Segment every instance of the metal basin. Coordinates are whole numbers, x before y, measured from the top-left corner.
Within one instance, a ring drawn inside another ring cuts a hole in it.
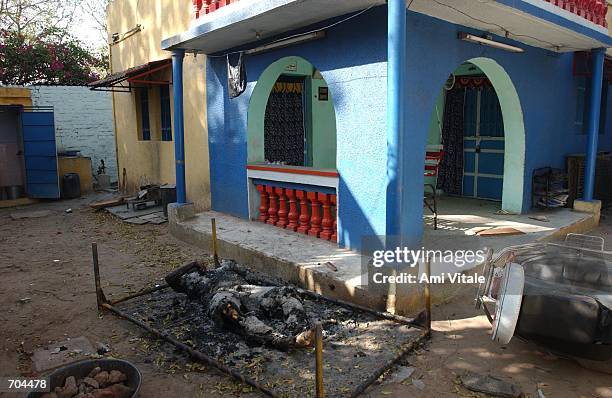
[[[77,380],[86,377],[95,367],[99,367],[103,370],[109,371],[116,370],[123,372],[127,377],[126,385],[135,390],[131,398],[137,398],[141,383],[141,373],[134,365],[127,361],[115,359],[100,359],[98,360],[86,360],[74,363],[58,369],[53,372],[49,375],[51,390],[52,391],[57,387],[63,387],[66,378],[73,375]],[[26,398],[40,398],[44,393],[37,392],[28,394]]]

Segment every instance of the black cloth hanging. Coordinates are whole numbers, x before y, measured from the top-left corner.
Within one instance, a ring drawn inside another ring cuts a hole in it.
[[[465,89],[456,87],[447,92],[442,133],[442,142],[444,149],[444,155],[441,161],[438,179],[438,188],[443,190],[446,194],[453,195],[462,195],[463,187],[463,171],[464,163],[463,159],[464,151],[463,143],[464,135],[464,117]]]
[[[266,108],[264,124],[265,158],[267,162],[296,166],[305,166],[305,131],[304,108],[304,82],[302,78],[297,80],[281,77],[274,86],[270,94]]]
[[[244,53],[240,52],[236,63],[233,63],[231,59],[231,55],[227,55],[227,66],[228,86],[229,98],[235,98],[241,95],[246,89],[246,79],[247,81],[246,69],[243,58],[243,54]]]

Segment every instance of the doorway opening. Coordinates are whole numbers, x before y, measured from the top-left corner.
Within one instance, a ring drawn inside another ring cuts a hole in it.
[[[321,72],[303,57],[290,56],[278,60],[267,67],[260,76],[251,96],[248,113],[247,180],[249,204],[249,218],[285,229],[331,241],[337,243],[338,174],[336,170],[336,120],[333,96]]]
[[[251,96],[248,113],[248,164],[270,164],[305,167],[317,169],[336,170],[336,118],[333,100],[333,95],[320,71],[304,58],[291,56],[280,59],[266,68],[259,78]]]
[[[23,142],[21,129],[20,116],[22,109],[20,106],[0,106],[0,200],[14,200],[23,197],[25,193],[25,167],[23,155]]]
[[[266,108],[264,123],[264,140],[265,160],[270,163],[280,164],[292,166],[311,166],[312,162],[306,143],[310,141],[307,135],[305,120],[305,77],[281,75],[277,80],[269,96]]]
[[[523,210],[524,197],[525,135],[522,110],[516,89],[507,73],[496,61],[486,58],[475,58],[462,64],[451,73],[438,95],[430,121],[427,145],[427,161],[436,163],[426,165],[425,182],[430,189],[425,188],[426,199],[434,194],[436,198],[455,197],[452,201],[455,205],[463,199],[488,200],[493,206],[496,202],[504,211],[520,214]],[[445,210],[429,207],[436,214],[442,214]]]
[[[481,69],[471,63],[462,64],[449,78],[436,106],[436,124],[438,131],[432,130],[430,141],[441,145],[443,153],[439,167],[437,187],[448,195],[490,200],[502,202],[503,189],[505,140],[503,117],[498,97],[491,82]]]

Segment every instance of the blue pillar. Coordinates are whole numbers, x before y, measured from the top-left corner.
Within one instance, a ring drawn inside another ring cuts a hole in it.
[[[598,147],[598,141],[603,82],[603,69],[604,65],[605,49],[599,48],[591,51],[592,65],[592,69],[590,93],[590,104],[588,124],[588,133],[587,146],[586,165],[584,183],[584,201],[593,201],[596,166]]]
[[[386,183],[387,187],[386,214],[386,235],[398,235],[400,231],[402,186],[401,185],[401,158],[402,154],[401,147],[402,134],[404,127],[405,99],[403,83],[406,70],[406,0],[388,0],[388,43],[387,98],[387,168]]]
[[[172,50],[173,89],[173,100],[174,132],[175,154],[176,187],[177,197],[177,204],[186,204],[185,160],[184,135],[184,121],[183,98],[183,71],[184,49]]]

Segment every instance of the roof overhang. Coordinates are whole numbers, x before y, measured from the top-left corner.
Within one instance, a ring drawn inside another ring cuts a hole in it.
[[[457,24],[485,31],[529,45],[557,52],[565,52],[612,46],[612,39],[605,28],[543,0],[412,0],[409,4],[410,10]],[[385,4],[386,0],[243,0],[226,6],[195,20],[188,31],[163,40],[161,45],[164,50],[180,49],[210,54],[252,43],[325,20],[352,13],[371,7]]]
[[[318,22],[359,11],[373,6],[385,4],[385,0],[255,0],[249,1],[243,0],[223,7],[196,20],[188,31],[166,39],[162,41],[162,49],[168,50],[175,49],[182,49],[210,54],[275,36],[284,32],[295,30]]]
[[[163,59],[165,60],[154,61],[141,65],[133,67],[123,71],[111,74],[102,79],[88,84],[89,90],[98,91],[130,92],[132,88],[153,85],[166,85],[172,82],[155,80],[151,78],[153,74],[171,67],[171,59]]]
[[[410,10],[432,16],[455,24],[469,27],[484,31],[535,47],[543,48],[556,52],[562,52],[583,51],[595,48],[605,48],[612,47],[612,39],[609,35],[608,29],[550,3],[544,0],[487,0],[483,1],[465,0],[413,0],[409,8]]]

